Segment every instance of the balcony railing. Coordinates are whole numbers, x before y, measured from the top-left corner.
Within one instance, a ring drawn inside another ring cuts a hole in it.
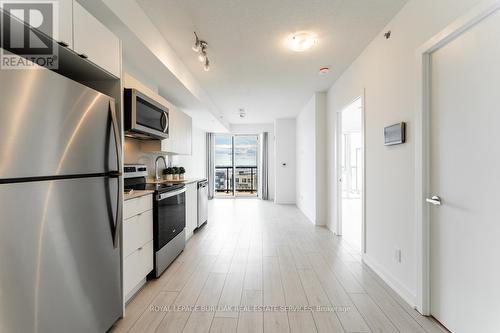
[[[235,192],[243,194],[256,194],[258,186],[257,166],[238,166],[234,168],[235,173],[234,177],[236,185]],[[232,195],[233,192],[233,166],[215,166],[215,191],[221,194]]]

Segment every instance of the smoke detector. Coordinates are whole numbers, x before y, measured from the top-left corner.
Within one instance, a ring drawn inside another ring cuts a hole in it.
[[[325,66],[326,67],[321,67],[319,70],[319,75],[325,75],[329,73],[330,69],[329,67]]]

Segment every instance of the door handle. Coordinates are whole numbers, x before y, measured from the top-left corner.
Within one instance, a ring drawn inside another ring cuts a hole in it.
[[[165,134],[166,133],[168,128],[168,116],[167,112],[163,111],[161,117],[160,121],[161,119],[162,130]]]
[[[438,196],[433,196],[430,198],[426,198],[426,202],[436,206],[440,206],[442,203],[441,198]]]
[[[117,171],[111,176],[117,178],[117,191],[118,195],[117,200],[116,219],[115,226],[113,232],[113,244],[114,248],[118,248],[118,242],[121,228],[122,224],[122,210],[123,192],[121,176],[122,154],[121,147],[122,149],[120,131],[118,123],[114,100],[109,101],[109,109],[111,116],[113,130],[115,141],[115,145],[117,161]]]

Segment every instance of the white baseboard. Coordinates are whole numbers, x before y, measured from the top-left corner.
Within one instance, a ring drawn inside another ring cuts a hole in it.
[[[375,261],[373,260],[365,253],[362,257],[362,261],[373,270],[374,273],[376,274],[391,288],[406,302],[414,309],[416,305],[416,294],[415,294],[400,282],[390,273]]]
[[[287,205],[294,205],[296,204],[295,201],[284,201],[274,200],[275,205],[276,204]]]

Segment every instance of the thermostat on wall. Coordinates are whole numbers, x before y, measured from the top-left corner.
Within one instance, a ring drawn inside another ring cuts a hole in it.
[[[402,144],[405,143],[406,139],[406,124],[405,122],[401,122],[393,125],[388,126],[384,128],[384,143],[386,146]]]

